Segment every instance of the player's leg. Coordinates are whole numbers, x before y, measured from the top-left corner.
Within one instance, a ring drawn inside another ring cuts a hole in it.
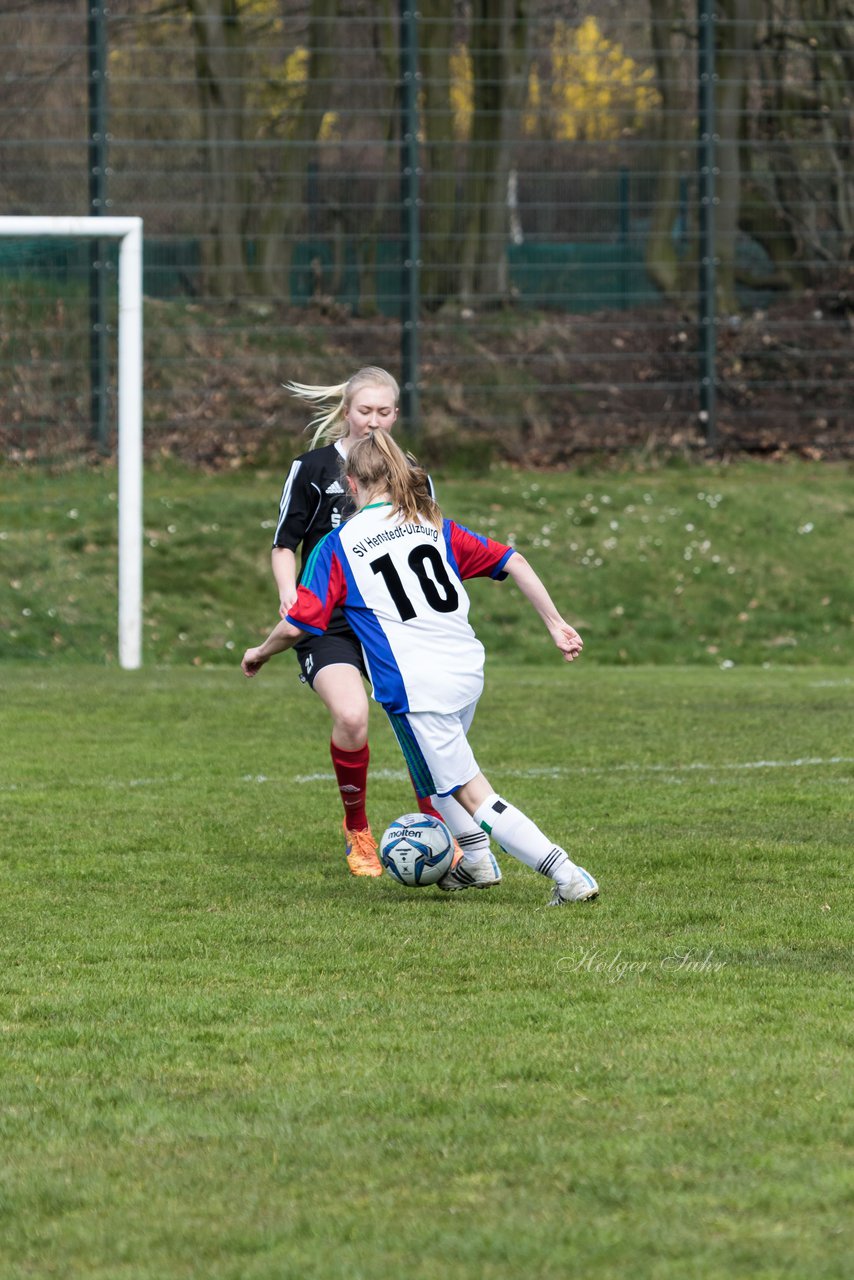
[[[552,880],[555,886],[549,905],[558,906],[570,902],[590,900],[598,895],[598,884],[587,871],[573,863],[564,849],[552,842],[530,818],[495,792],[481,771],[459,788],[453,793],[460,805],[486,833],[494,838],[501,848],[534,870]],[[465,858],[456,872],[448,872],[449,877],[466,868]]]
[[[454,868],[466,857],[470,865],[480,862],[490,851],[489,838],[485,831],[476,824],[472,818],[452,796],[433,796],[431,807],[450,829],[454,837],[455,847]]]
[[[415,782],[410,773],[410,778],[416,798],[417,806],[419,810],[422,814],[429,815],[444,821],[450,826],[437,805],[435,797],[425,796],[420,796]]]
[[[459,713],[450,715],[423,713],[400,715],[389,713],[389,718],[405,759],[416,794],[420,797],[429,797],[455,838],[459,851],[452,865],[452,871],[464,864],[467,869],[460,877],[460,887],[485,887],[499,883],[501,879],[500,869],[491,854],[488,835],[456,801],[450,793],[461,777],[468,777],[479,770],[464,732],[472,722],[476,701]],[[445,876],[439,887],[450,888]]]
[[[348,825],[352,828],[365,828],[368,824],[365,806],[369,757],[368,736],[369,706],[361,675],[353,666],[341,664],[325,666],[315,677],[313,687],[329,711],[332,722],[330,751]]]
[[[367,776],[370,756],[368,742],[369,705],[362,674],[360,650],[352,654],[348,639],[338,636],[312,638],[307,650],[299,654],[304,675],[329,711],[332,721],[330,754],[344,810],[345,854],[351,873],[362,876],[380,876],[382,872],[366,811]]]
[[[474,715],[476,702],[454,716],[415,712],[390,718],[412,774],[422,791],[428,783],[442,805],[449,794],[487,836],[492,836],[506,852],[555,882],[550,906],[589,899],[598,895],[598,886],[591,875],[574,864],[563,849],[551,842],[534,822],[495,792],[477,765],[466,736]],[[500,872],[491,853],[476,844],[469,850],[464,849],[463,860],[443,877],[438,886],[447,891],[491,885],[500,882]],[[453,823],[456,813],[448,806],[449,817]]]
[[[439,797],[433,796],[420,796],[415,780],[410,773],[410,778],[416,798],[419,811],[423,814],[445,822],[453,835],[454,853],[452,865],[456,866],[463,857],[463,853],[461,837],[463,833],[468,832],[478,839],[483,833],[473,825],[468,815],[458,806],[460,817],[452,816],[452,811],[448,811]]]

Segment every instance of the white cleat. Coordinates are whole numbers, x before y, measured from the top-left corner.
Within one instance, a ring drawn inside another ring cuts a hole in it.
[[[595,879],[581,867],[576,866],[573,871],[571,880],[569,884],[562,886],[556,885],[547,906],[562,906],[572,902],[580,902],[594,900],[599,895],[599,886]]]
[[[465,861],[461,861],[446,873],[437,883],[439,889],[447,892],[464,890],[472,888],[483,889],[500,883],[502,876],[494,856],[490,853],[475,865],[467,865]]]

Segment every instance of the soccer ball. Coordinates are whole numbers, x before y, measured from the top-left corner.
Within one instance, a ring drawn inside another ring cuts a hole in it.
[[[421,812],[401,816],[391,823],[383,835],[379,845],[379,857],[387,873],[400,883],[411,888],[435,884],[452,865],[454,853],[453,836],[444,822]]]

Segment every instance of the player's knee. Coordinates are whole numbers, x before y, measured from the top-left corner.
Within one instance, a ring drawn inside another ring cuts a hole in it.
[[[348,705],[337,709],[335,717],[335,729],[341,737],[345,737],[349,740],[366,739],[368,730],[368,716],[367,709],[360,706]]]

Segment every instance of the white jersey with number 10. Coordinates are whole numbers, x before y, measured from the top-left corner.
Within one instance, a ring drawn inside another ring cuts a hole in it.
[[[462,580],[479,576],[506,578],[504,567],[514,549],[444,518],[441,530],[423,520],[409,521],[395,516],[387,502],[368,505],[317,545],[303,571],[297,599],[286,617],[304,632],[324,632],[334,606],[340,605],[363,647],[375,699],[391,712],[456,712],[476,700],[482,690],[484,651],[468,620],[470,602]]]

